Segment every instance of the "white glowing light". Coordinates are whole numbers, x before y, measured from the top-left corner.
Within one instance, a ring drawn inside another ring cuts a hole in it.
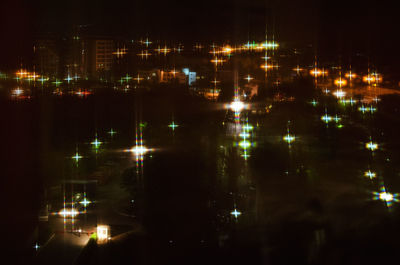
[[[97,236],[98,240],[102,241],[103,240],[107,240],[109,237],[109,227],[104,225],[101,225],[97,226]]]
[[[243,132],[239,134],[239,136],[245,139],[245,138],[249,138],[250,136],[250,134],[246,132]]]
[[[85,207],[91,203],[91,201],[90,201],[85,198],[83,199],[85,200],[80,201],[80,204],[83,204]]]
[[[333,94],[338,98],[343,98],[346,94],[346,92],[342,90],[336,90]]]
[[[144,146],[140,145],[139,145],[137,145],[135,146],[128,150],[128,151],[133,153],[138,156],[139,156],[143,155],[149,151],[151,151]]]
[[[393,194],[392,194],[388,192],[380,192],[379,195],[379,199],[386,202],[391,202],[395,199],[394,198]]]
[[[296,137],[288,133],[288,134],[283,137],[284,142],[285,141],[289,144],[293,142],[294,140],[295,142]]]
[[[60,210],[58,214],[61,216],[66,217],[74,217],[78,215],[79,213],[80,212],[75,209],[62,208],[64,209]]]
[[[12,93],[13,95],[18,96],[22,95],[24,91],[22,89],[18,88],[12,91]]]
[[[233,111],[238,112],[242,111],[245,107],[244,103],[238,100],[233,101],[230,105],[230,109]]]
[[[235,209],[231,212],[231,216],[232,215],[236,218],[241,215],[241,212],[236,209]]]

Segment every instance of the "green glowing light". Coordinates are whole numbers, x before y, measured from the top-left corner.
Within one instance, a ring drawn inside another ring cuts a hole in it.
[[[178,127],[180,126],[176,124],[175,124],[173,120],[172,123],[167,126],[173,130],[173,131]]]
[[[117,132],[115,131],[111,128],[109,132],[108,132],[111,136],[111,137],[115,135]]]
[[[310,103],[315,107],[318,103],[314,98]]]
[[[246,140],[242,140],[244,141],[239,142],[239,145],[240,147],[245,149],[250,147],[251,145],[252,144],[248,141]]]
[[[254,128],[251,124],[247,124],[242,127],[243,131],[247,132],[253,130]]]
[[[61,83],[62,85],[62,81],[56,79],[56,80],[51,83],[56,84],[54,85],[59,86]]]

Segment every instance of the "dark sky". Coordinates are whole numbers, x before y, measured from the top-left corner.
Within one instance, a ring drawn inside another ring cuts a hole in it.
[[[231,41],[252,39],[264,35],[265,25],[269,25],[269,31],[274,31],[278,41],[301,46],[312,44],[317,47],[320,54],[339,54],[346,56],[350,53],[360,52],[372,54],[379,58],[388,58],[388,63],[394,63],[399,58],[396,51],[400,44],[397,31],[398,21],[394,2],[349,0],[324,1],[308,0],[221,0],[175,1],[133,0],[129,1],[115,0],[71,0],[67,1],[43,0],[32,1],[26,0],[2,0],[0,11],[0,32],[2,36],[1,53],[2,59],[0,64],[10,65],[28,56],[31,50],[31,43],[36,32],[51,32],[62,33],[68,31],[75,24],[87,24],[95,32],[136,37],[147,34],[152,38],[186,40],[190,41],[231,39]]]

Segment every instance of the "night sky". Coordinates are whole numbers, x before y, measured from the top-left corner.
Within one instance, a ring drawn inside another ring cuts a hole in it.
[[[37,33],[49,32],[64,33],[71,29],[72,25],[80,24],[87,25],[93,32],[128,37],[138,37],[147,35],[151,38],[166,40],[176,40],[192,42],[197,41],[228,40],[232,41],[259,38],[265,33],[265,24],[269,25],[269,31],[274,32],[277,40],[290,46],[305,46],[311,44],[317,49],[320,55],[330,57],[346,56],[357,53],[367,54],[381,63],[396,66],[399,56],[396,50],[400,45],[400,40],[397,28],[398,24],[395,2],[349,0],[327,1],[306,0],[302,1],[280,0],[247,0],[160,1],[84,0],[57,1],[43,0],[34,1],[10,0],[3,0],[0,12],[2,44],[1,68],[13,67],[17,63],[28,61],[31,53],[31,43]]]

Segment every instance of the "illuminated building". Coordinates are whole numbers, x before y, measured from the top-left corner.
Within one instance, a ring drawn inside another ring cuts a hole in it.
[[[113,40],[105,39],[101,39],[99,40],[95,40],[95,69],[97,72],[102,71],[110,71],[112,67],[113,57],[112,57],[114,50],[114,44]]]

